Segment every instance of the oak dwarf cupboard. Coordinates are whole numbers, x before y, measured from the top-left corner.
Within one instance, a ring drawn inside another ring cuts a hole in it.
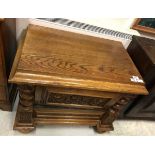
[[[9,82],[18,85],[19,95],[19,104],[14,125],[14,129],[26,133],[32,131],[39,124],[43,125],[62,124],[87,125],[92,126],[100,133],[114,129],[112,124],[119,114],[122,108],[138,94],[144,95],[148,94],[141,76],[123,46],[120,42],[74,33],[60,30],[33,25],[29,25],[27,29],[23,34],[13,65],[9,79]]]

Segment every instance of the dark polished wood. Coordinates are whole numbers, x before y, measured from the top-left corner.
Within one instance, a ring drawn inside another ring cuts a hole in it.
[[[35,128],[37,124],[64,124],[87,125],[93,126],[98,133],[113,130],[112,122],[116,119],[122,108],[128,101],[133,99],[136,93],[145,95],[148,94],[141,76],[137,70],[123,46],[120,42],[113,41],[70,32],[33,25],[29,25],[27,30],[24,34],[17,52],[9,79],[10,82],[18,84],[18,86],[20,97],[14,128],[22,132],[26,133],[31,131]],[[133,76],[137,77],[139,81],[133,81]]]
[[[133,39],[129,46],[127,50],[133,61],[140,72],[146,84],[146,86],[149,92],[149,95],[147,96],[142,96],[144,95],[138,96],[137,96],[133,102],[131,102],[125,110],[124,113],[124,118],[139,119],[155,119],[155,40],[150,39],[136,36],[133,36]]]
[[[11,68],[15,54],[16,50],[16,38],[15,40],[16,34],[16,23],[15,19],[0,19],[0,95],[0,109],[10,111],[12,110],[12,106],[15,98],[16,96],[16,85],[12,84],[8,84],[7,80],[9,76]]]

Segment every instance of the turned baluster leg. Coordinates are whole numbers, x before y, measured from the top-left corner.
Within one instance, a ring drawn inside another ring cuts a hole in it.
[[[130,102],[130,101],[134,99],[135,96],[129,95],[131,96],[126,96],[119,99],[113,106],[106,110],[106,111],[101,118],[101,119],[97,125],[96,127],[96,131],[100,133],[101,133],[114,130],[113,125],[114,120],[117,118],[121,110],[124,106],[125,105]]]
[[[18,86],[19,94],[19,103],[17,111],[16,116],[14,127],[14,129],[19,131],[25,133],[31,132],[35,127],[34,128],[33,111],[33,106],[35,99],[35,88],[34,86],[26,85],[20,85]]]

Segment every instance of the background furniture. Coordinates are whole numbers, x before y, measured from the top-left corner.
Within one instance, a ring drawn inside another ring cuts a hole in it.
[[[117,117],[124,105],[134,98],[134,94],[147,94],[143,81],[140,75],[123,46],[120,42],[113,41],[66,31],[32,25],[29,25],[28,29],[22,40],[16,55],[10,76],[9,82],[18,84],[19,94],[20,98],[14,128],[15,129],[25,133],[31,131],[39,124],[45,125],[46,124],[72,124],[79,125],[77,124],[94,126],[97,132],[103,132],[113,130],[113,122]]]
[[[139,31],[148,33],[153,34],[155,34],[155,18],[137,18],[134,23],[132,27],[132,29],[138,30]]]
[[[12,110],[12,105],[14,100],[16,96],[16,86],[12,84],[8,84],[8,82],[7,82],[10,72],[15,54],[16,50],[16,20],[14,19],[0,19],[0,109],[5,110]]]
[[[137,98],[130,104],[128,104],[128,108],[127,106],[123,117],[127,118],[138,119],[155,119],[155,40],[150,39],[146,38],[139,37],[137,36],[133,36],[133,39],[129,46],[127,50],[133,61],[140,72],[146,84],[146,86],[149,91],[149,95],[147,96],[137,96]]]

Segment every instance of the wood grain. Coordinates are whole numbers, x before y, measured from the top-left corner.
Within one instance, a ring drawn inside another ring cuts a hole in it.
[[[134,75],[142,79],[141,75],[138,72],[123,46],[120,42],[113,41],[105,39],[69,32],[49,28],[39,27],[41,26],[30,25],[28,28],[24,43],[24,44],[17,54],[17,57],[14,62],[14,66],[11,73],[9,81],[19,83],[27,83],[27,82],[35,84],[51,85],[60,86],[67,86],[73,88],[84,88],[96,90],[127,93],[143,94],[147,94],[144,84],[131,82],[130,78]],[[20,60],[18,59],[19,57],[20,54]]]

